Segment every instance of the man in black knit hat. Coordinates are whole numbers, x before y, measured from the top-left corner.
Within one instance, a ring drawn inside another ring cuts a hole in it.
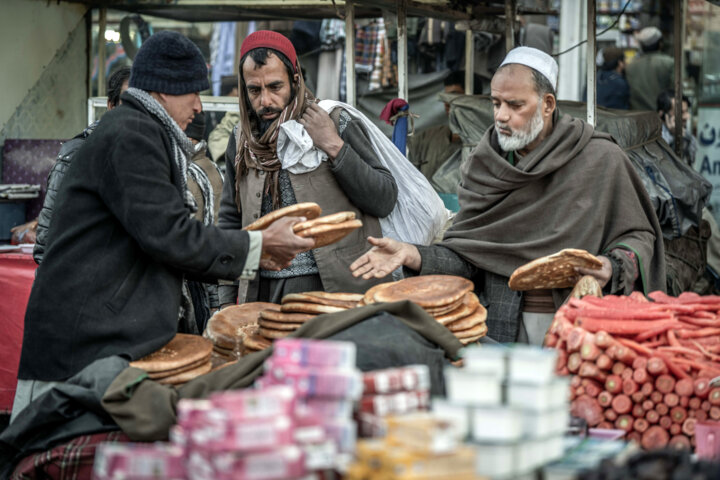
[[[104,115],[93,133],[79,149],[57,194],[56,210],[48,231],[48,246],[29,299],[13,416],[56,382],[65,381],[98,360],[112,357],[127,362],[154,352],[170,341],[177,332],[184,278],[208,281],[253,276],[267,254],[273,261],[267,268],[287,266],[297,253],[313,247],[313,240],[298,237],[291,231],[298,218],[282,219],[261,233],[219,229],[192,218],[197,207],[187,186],[188,164],[193,145],[183,131],[201,110],[199,92],[208,88],[206,63],[199,49],[184,36],[166,30],[147,39],[135,58],[127,92],[122,94],[122,104]]]

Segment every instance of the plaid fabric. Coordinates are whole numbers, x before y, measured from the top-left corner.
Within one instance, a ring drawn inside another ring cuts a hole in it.
[[[121,443],[130,442],[130,438],[121,431],[107,432],[77,437],[66,443],[55,447],[50,450],[33,454],[23,459],[18,465],[9,479],[14,480],[45,479],[50,478],[57,480],[76,480],[91,479],[96,449],[100,443]]]
[[[356,29],[355,55],[356,71],[359,73],[369,73],[373,71],[375,61],[375,57],[382,45],[380,34],[381,25],[377,23],[366,26]],[[384,25],[382,29],[384,32]]]
[[[373,57],[371,74],[368,89],[370,91],[384,87],[383,76],[383,61],[386,54],[386,34],[383,19],[378,19],[376,26],[377,30],[377,41],[375,44],[375,53]]]

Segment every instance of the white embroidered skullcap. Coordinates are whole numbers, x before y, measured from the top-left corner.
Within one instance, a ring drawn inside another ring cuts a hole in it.
[[[555,89],[557,87],[558,69],[557,62],[549,55],[541,50],[529,47],[521,46],[513,49],[507,54],[500,67],[509,64],[520,64],[531,68],[537,71],[545,77]]]
[[[646,27],[639,31],[636,36],[639,43],[644,46],[651,46],[658,42],[662,37],[662,33],[657,27],[651,26],[650,27]]]

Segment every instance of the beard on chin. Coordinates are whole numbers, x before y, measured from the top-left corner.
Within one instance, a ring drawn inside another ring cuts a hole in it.
[[[251,118],[257,126],[258,130],[259,137],[262,137],[267,131],[275,120],[277,120],[277,117],[269,120],[264,120],[262,116],[269,113],[278,113],[282,112],[282,110],[271,108],[263,108],[256,112],[254,111],[251,112]]]
[[[542,130],[543,126],[542,111],[541,113],[542,103],[539,103],[535,113],[525,129],[512,131],[510,135],[505,135],[497,131],[498,142],[502,150],[507,152],[521,150],[534,141],[538,136]],[[496,129],[503,128],[501,129],[510,130],[506,125],[496,122]]]

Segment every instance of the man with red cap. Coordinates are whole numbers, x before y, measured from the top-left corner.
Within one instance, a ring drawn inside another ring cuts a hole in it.
[[[381,232],[378,218],[387,216],[396,205],[397,186],[390,172],[382,166],[360,121],[352,118],[343,109],[334,109],[330,115],[317,105],[314,95],[306,88],[294,47],[286,37],[273,31],[258,31],[247,37],[241,46],[238,90],[239,94],[240,121],[230,138],[225,156],[227,169],[218,222],[220,228],[237,229],[276,209],[297,203],[310,201],[318,203],[325,214],[352,210],[364,225],[339,242],[298,255],[287,268],[280,271],[261,270],[254,280],[219,286],[220,304],[261,300],[277,302],[287,293],[317,290],[353,292],[363,292],[380,280],[354,278],[347,269],[351,261],[370,248],[365,239]],[[327,154],[327,160],[314,170],[299,175],[283,169],[276,150],[280,125],[289,120],[295,120],[302,125],[317,149]]]

